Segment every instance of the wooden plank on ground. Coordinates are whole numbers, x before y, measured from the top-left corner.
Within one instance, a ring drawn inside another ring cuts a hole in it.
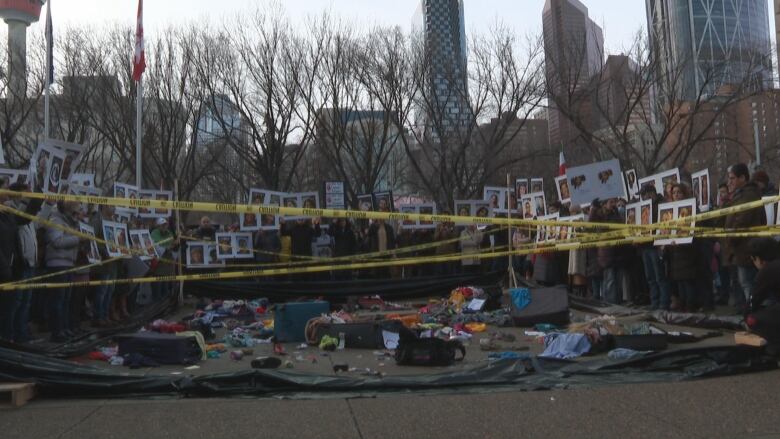
[[[0,383],[0,408],[17,408],[23,406],[35,396],[35,385],[31,383]]]

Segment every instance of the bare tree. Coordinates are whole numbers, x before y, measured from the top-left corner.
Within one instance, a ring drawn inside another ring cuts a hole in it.
[[[755,94],[755,84],[749,76],[724,83],[725,62],[700,67],[698,86],[691,87],[692,61],[688,59],[676,61],[662,58],[641,30],[624,54],[607,57],[606,63],[600,63],[595,71],[590,72],[582,66],[588,62],[586,50],[579,44],[573,43],[564,48],[564,56],[548,56],[547,83],[548,106],[551,112],[557,112],[563,124],[571,127],[564,141],[577,145],[587,151],[586,157],[594,157],[598,160],[615,158],[647,175],[672,167],[684,167],[699,146],[717,140],[733,140],[714,129],[720,119],[731,112],[737,104]],[[760,60],[751,60],[751,67],[757,67]],[[604,59],[603,48],[599,48],[599,58]]]
[[[202,96],[215,108],[219,106],[219,99],[226,96],[242,118],[239,124],[219,112],[213,114],[224,132],[244,131],[249,140],[247,146],[234,140],[242,136],[227,136],[227,144],[241,159],[246,161],[263,186],[271,189],[286,190],[291,184],[291,174],[283,175],[283,169],[297,166],[306,148],[287,148],[292,143],[307,145],[311,139],[314,115],[301,111],[305,106],[301,90],[311,86],[314,77],[304,78],[302,65],[307,61],[307,50],[318,50],[305,39],[295,35],[290,26],[277,9],[268,13],[257,9],[252,15],[237,18],[230,28],[240,27],[242,32],[217,31],[210,29],[203,29],[193,49]]]

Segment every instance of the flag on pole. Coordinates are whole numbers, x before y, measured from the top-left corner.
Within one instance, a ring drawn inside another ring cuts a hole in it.
[[[566,175],[566,164],[563,151],[561,151],[559,155],[559,167],[558,176],[561,176]]]
[[[54,43],[53,38],[53,28],[51,10],[51,4],[52,0],[47,1],[47,16],[45,29],[47,49],[47,76],[48,74],[47,82],[47,86],[54,83],[54,74],[53,51],[53,47]]]
[[[137,82],[141,80],[142,75],[146,68],[144,42],[143,19],[143,0],[139,0],[138,6],[137,19],[136,39],[135,52],[133,60],[133,68],[132,79]]]

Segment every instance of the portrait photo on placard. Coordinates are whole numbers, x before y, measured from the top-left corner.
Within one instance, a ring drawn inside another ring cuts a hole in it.
[[[639,186],[636,171],[632,169],[625,172],[626,185],[630,199],[631,198],[637,197],[639,192]]]
[[[237,258],[252,258],[253,256],[252,235],[249,233],[236,233],[233,236],[234,243],[233,241],[234,257]]]
[[[412,205],[399,205],[399,213],[404,214],[416,214],[417,210],[416,206]],[[418,222],[414,219],[406,219],[401,222],[401,227],[405,229],[416,228]]]
[[[530,181],[530,189],[531,193],[539,192],[543,192],[544,190],[543,178],[532,178]]]
[[[533,219],[536,215],[536,210],[534,201],[533,197],[529,196],[524,196],[521,200],[521,212],[522,218],[527,219]]]
[[[367,211],[374,211],[374,204],[373,195],[369,194],[363,194],[357,196],[358,204],[358,210],[366,212]]]
[[[319,208],[318,194],[314,193],[302,193],[301,196],[301,204],[302,208],[309,209],[315,209]]]
[[[486,186],[483,190],[483,200],[487,201],[492,209],[503,209],[504,207],[502,192],[506,192],[504,188],[492,187]]]
[[[562,203],[571,202],[571,195],[570,193],[568,179],[566,175],[564,175],[555,178],[557,192],[558,192],[559,199]]]
[[[529,192],[529,180],[526,178],[517,178],[515,181],[515,192],[517,199],[521,199],[524,196]]]
[[[436,215],[436,208],[435,204],[422,204],[418,206],[418,213],[422,215]],[[422,220],[418,222],[420,228],[431,228],[435,227],[434,221],[424,221]]]
[[[205,260],[206,256],[205,253],[206,243],[202,243],[188,242],[186,250],[186,266],[194,268],[206,266]]]
[[[474,216],[482,218],[487,218],[491,216],[492,210],[489,202],[475,202],[474,205]]]
[[[216,248],[216,258],[221,260],[222,259],[229,259],[234,257],[234,254],[232,242],[232,233],[220,233],[216,233],[215,236],[217,245]]]
[[[465,201],[454,201],[456,216],[468,217],[473,215],[471,202]]]
[[[392,192],[379,192],[374,194],[375,201],[376,205],[376,211],[381,212],[392,212],[394,207],[393,205]]]

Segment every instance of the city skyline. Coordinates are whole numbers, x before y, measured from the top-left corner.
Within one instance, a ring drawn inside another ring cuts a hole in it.
[[[328,10],[336,17],[368,26],[375,24],[390,26],[399,26],[406,31],[411,31],[413,15],[419,4],[419,0],[397,0],[390,9],[380,3],[355,0],[285,0],[282,4],[294,26],[303,26],[307,17]],[[255,5],[269,5],[275,0],[225,0],[220,3],[221,10],[213,11],[208,7],[212,2],[204,0],[168,0],[164,2],[146,2],[144,6],[147,37],[152,38],[162,29],[171,24],[193,23],[204,20],[209,23],[218,24],[222,19],[251,8]],[[510,0],[493,0],[479,3],[473,0],[464,0],[466,34],[489,31],[498,20],[523,35],[530,33],[540,35],[542,30],[542,12],[545,0],[525,0],[521,2]],[[633,40],[634,35],[641,29],[646,30],[646,15],[645,0],[631,0],[623,2],[609,2],[602,0],[588,0],[582,2],[588,7],[590,18],[604,30],[605,45],[607,53],[618,53]],[[116,22],[130,26],[134,23],[137,0],[120,0],[113,8],[105,8],[101,0],[68,0],[67,6],[60,0],[54,0],[52,6],[55,25],[84,24],[97,25]],[[773,20],[770,24],[773,37],[775,28]]]

